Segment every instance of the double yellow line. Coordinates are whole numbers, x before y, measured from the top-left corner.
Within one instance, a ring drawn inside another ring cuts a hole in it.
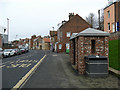
[[[46,53],[41,60],[28,72],[16,85],[11,89],[14,90],[18,88],[20,88],[20,87],[25,81],[32,73],[40,64],[42,61],[46,56]]]

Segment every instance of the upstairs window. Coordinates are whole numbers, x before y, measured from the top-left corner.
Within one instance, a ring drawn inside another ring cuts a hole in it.
[[[110,11],[108,11],[108,18],[110,18]]]
[[[68,32],[67,33],[67,37],[70,37],[70,34],[72,33]]]
[[[108,30],[110,30],[110,23],[108,23]]]

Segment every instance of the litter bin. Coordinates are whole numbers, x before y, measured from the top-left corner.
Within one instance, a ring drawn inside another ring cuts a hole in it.
[[[106,77],[108,74],[108,62],[107,57],[103,56],[96,56],[90,55],[92,56],[87,56],[85,57],[86,65],[86,74],[91,77]]]

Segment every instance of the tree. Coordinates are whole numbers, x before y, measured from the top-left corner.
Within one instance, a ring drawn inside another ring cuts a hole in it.
[[[88,16],[87,18],[86,16],[86,21],[90,24],[91,28],[95,28],[97,25],[97,21],[96,17],[94,13],[90,13]]]

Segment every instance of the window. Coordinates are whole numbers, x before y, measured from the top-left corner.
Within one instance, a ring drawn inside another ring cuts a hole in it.
[[[66,49],[69,49],[69,43],[66,43]]]
[[[108,11],[108,18],[110,18],[110,11]]]
[[[60,43],[59,45],[59,49],[62,49],[62,45]]]
[[[91,40],[91,51],[93,55],[95,52],[95,40]]]
[[[70,37],[70,34],[72,33],[68,32],[67,33],[67,37]]]
[[[114,23],[112,24],[113,32],[115,32],[115,27]]]
[[[62,32],[60,33],[61,35],[60,36],[62,37]]]
[[[108,23],[108,30],[110,30],[110,23]]]
[[[119,22],[116,22],[116,31],[119,31]]]

